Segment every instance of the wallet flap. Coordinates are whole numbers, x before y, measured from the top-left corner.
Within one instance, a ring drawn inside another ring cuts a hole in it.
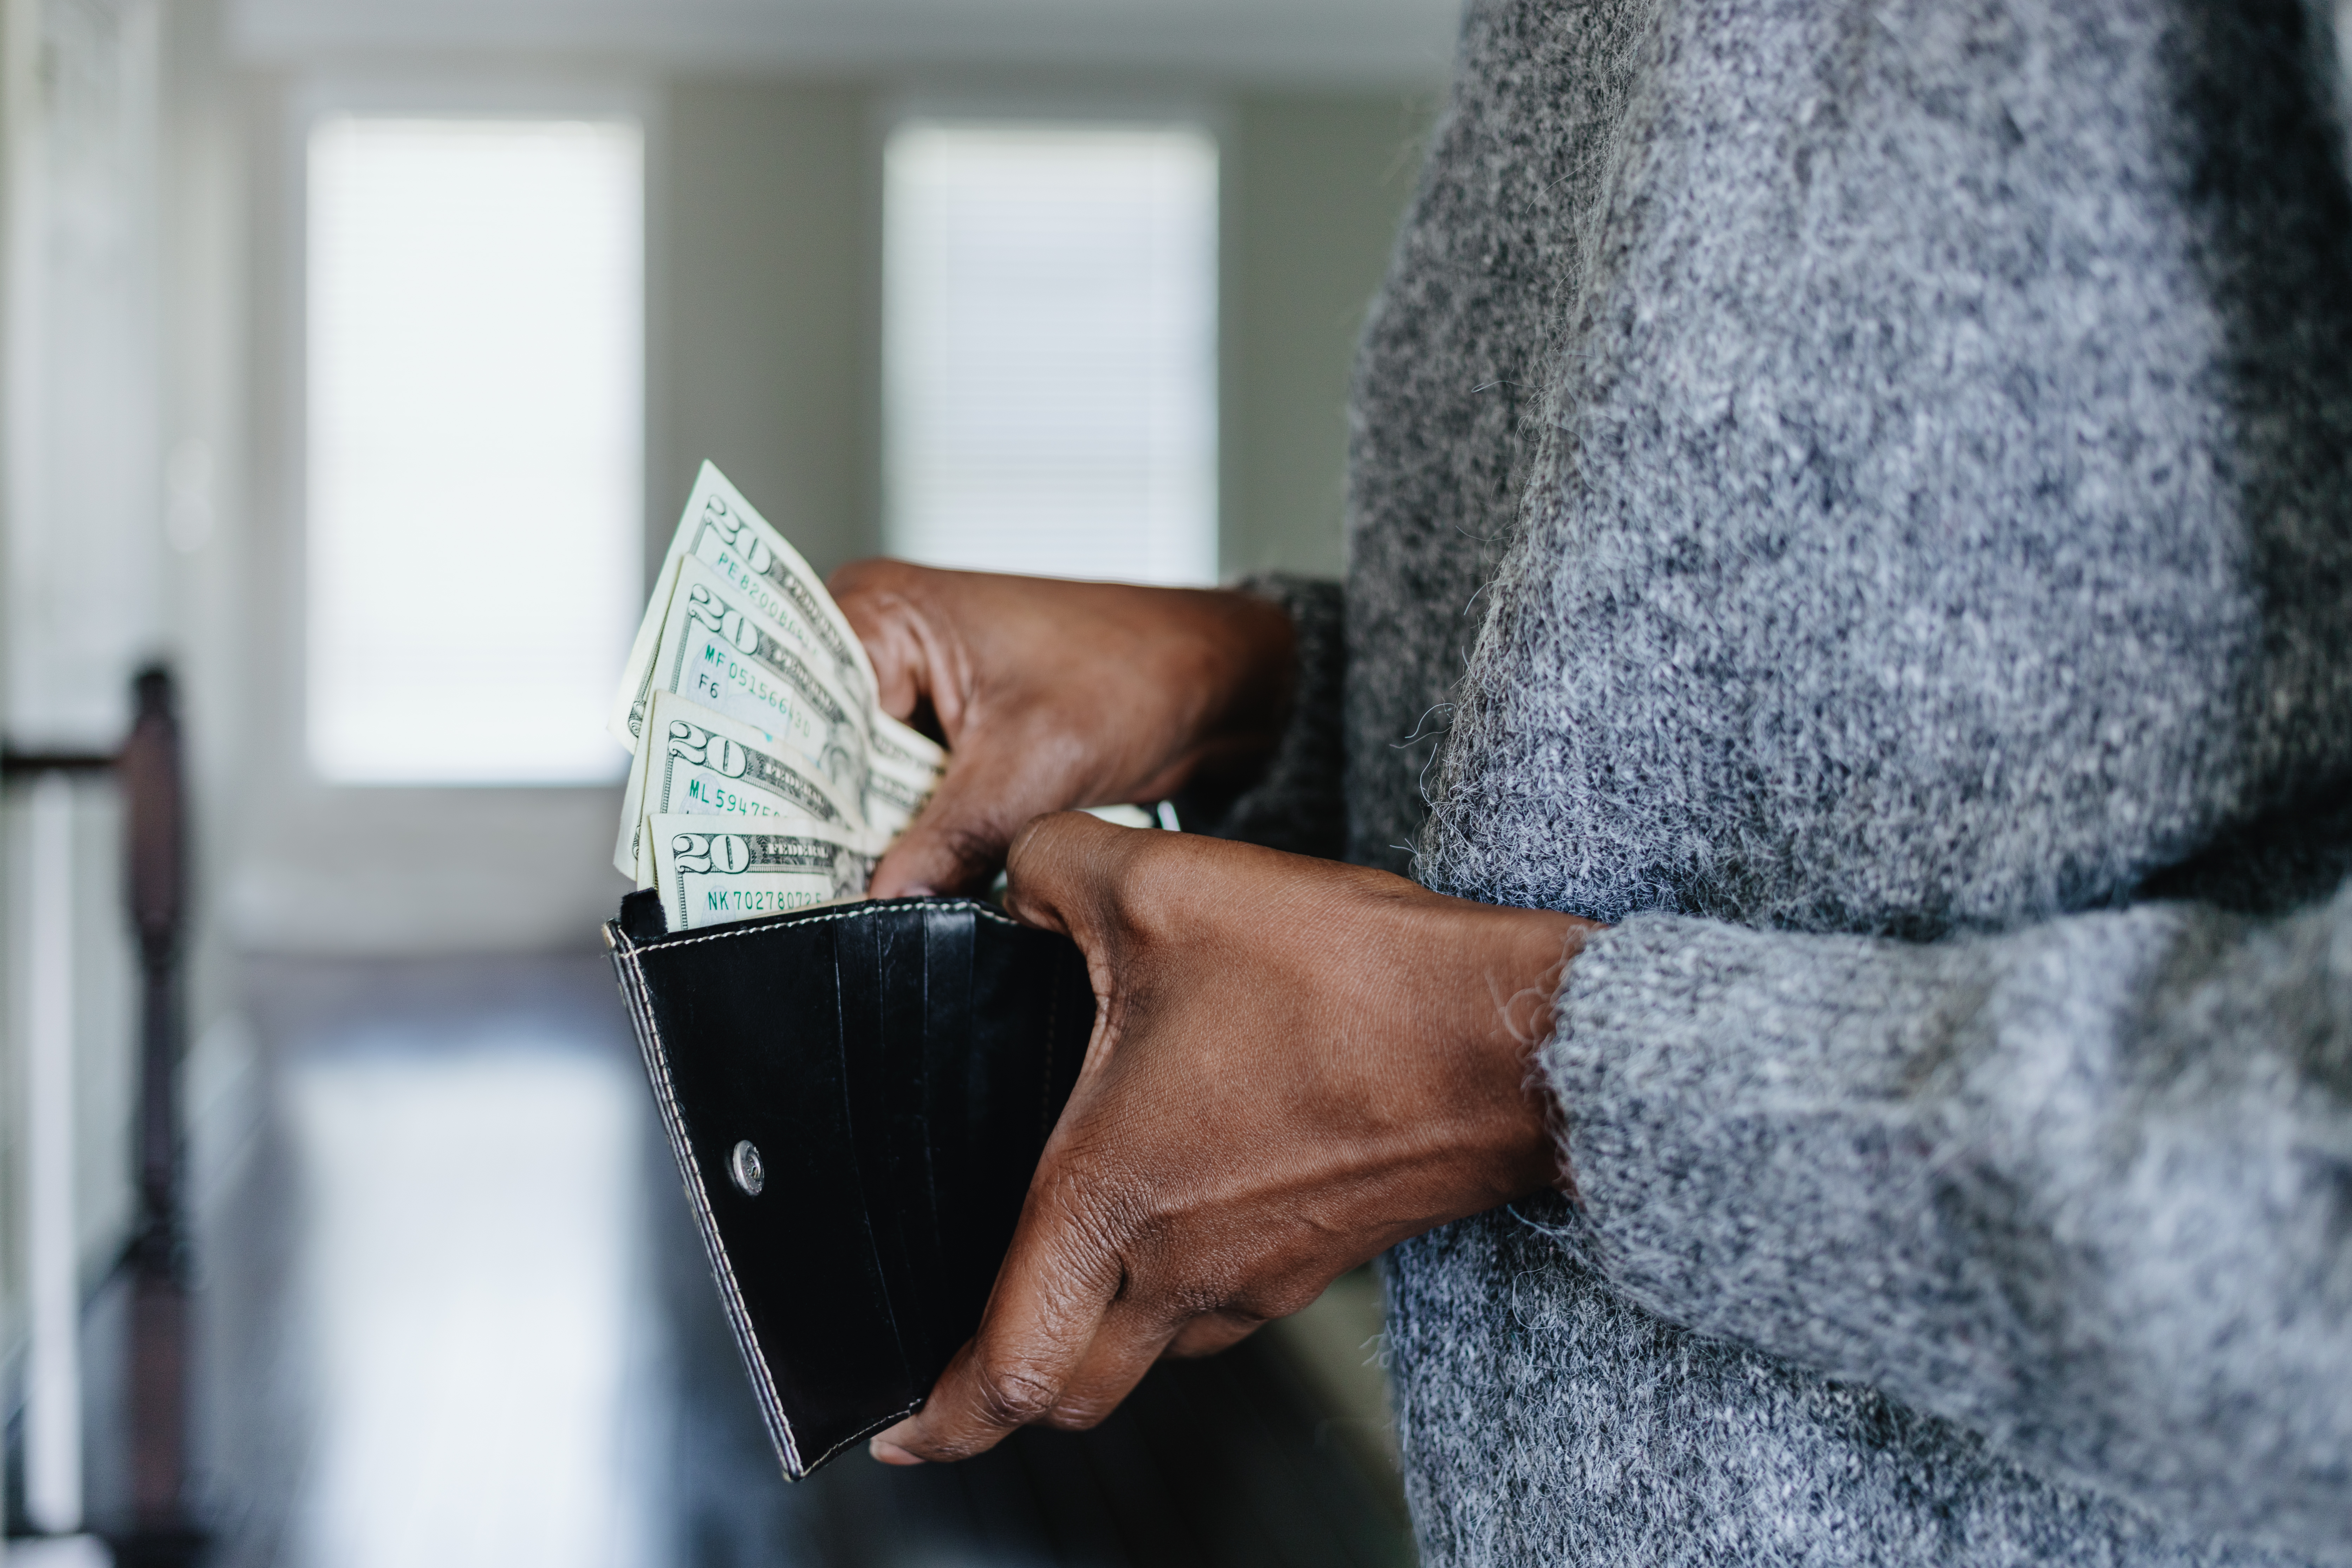
[[[1085,962],[1067,938],[1020,925],[993,907],[961,899],[909,899],[835,906],[711,930],[659,935],[659,910],[625,905],[606,933],[697,1226],[786,1477],[796,1479],[856,1441],[918,1409],[940,1371],[977,1326],[1043,1148],[1080,1067],[1094,1016]]]
[[[856,1144],[835,963],[835,920],[784,926],[724,928],[648,944],[616,943],[614,958],[632,999],[646,1067],[725,1308],[785,1473],[796,1479],[847,1445],[917,1407],[920,1394],[903,1353],[872,1226]]]

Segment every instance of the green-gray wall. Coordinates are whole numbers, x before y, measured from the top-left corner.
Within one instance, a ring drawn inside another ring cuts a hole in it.
[[[1337,576],[1345,565],[1341,519],[1348,384],[1364,313],[1384,274],[1394,230],[1419,169],[1426,102],[1394,97],[1256,97],[1234,103],[1224,139],[1222,316],[1220,572],[1224,576],[1272,569]]]
[[[701,458],[715,459],[823,569],[878,547],[880,146],[883,93],[870,85],[688,78],[672,80],[656,142],[652,217],[651,406],[657,412],[648,476],[655,553]],[[1246,93],[1227,98],[1222,117],[1221,574],[1273,569],[1336,574],[1343,563],[1340,516],[1347,384],[1356,337],[1416,174],[1427,99],[1398,93]]]
[[[670,84],[649,187],[649,405],[655,417],[648,467],[652,556],[657,560],[700,460],[714,460],[822,570],[874,549],[878,487],[879,170],[873,93],[865,88],[688,78]]]

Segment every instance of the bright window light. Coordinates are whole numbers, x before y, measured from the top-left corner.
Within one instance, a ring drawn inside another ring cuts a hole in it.
[[[641,592],[643,420],[643,134],[635,121],[612,119],[439,119],[346,116],[319,121],[308,144],[308,746],[318,773],[346,784],[560,784],[609,782],[623,762],[603,728]]]
[[[1216,574],[1215,323],[1217,156],[1213,140],[1195,126],[908,122],[887,142],[886,186],[887,545],[893,554],[934,564],[1053,575],[1176,584],[1211,583]]]

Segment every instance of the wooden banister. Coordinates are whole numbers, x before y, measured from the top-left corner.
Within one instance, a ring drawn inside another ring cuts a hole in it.
[[[184,1202],[184,1138],[178,1099],[179,1068],[184,1048],[183,959],[188,900],[185,774],[175,684],[167,668],[142,669],[133,682],[134,719],[121,752],[106,753],[0,748],[0,776],[12,781],[54,773],[113,774],[122,794],[125,819],[124,893],[142,978],[140,1077],[134,1156],[140,1210],[126,1255],[131,1287],[128,1379],[131,1517],[129,1532],[110,1536],[121,1568],[182,1568],[200,1559],[205,1544],[189,1498],[190,1244]]]

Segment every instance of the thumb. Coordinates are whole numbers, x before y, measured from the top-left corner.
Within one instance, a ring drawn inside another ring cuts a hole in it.
[[[1030,820],[1012,844],[1007,858],[1006,910],[1023,922],[1067,934],[1086,946],[1089,934],[1098,927],[1103,897],[1137,846],[1156,837],[1145,831],[1108,823],[1082,811],[1059,811]]]
[[[951,753],[949,767],[927,805],[877,865],[869,889],[872,897],[887,898],[977,890],[1004,860],[1009,843],[1029,818],[1064,805],[1021,769],[994,760],[990,747],[977,743]]]

